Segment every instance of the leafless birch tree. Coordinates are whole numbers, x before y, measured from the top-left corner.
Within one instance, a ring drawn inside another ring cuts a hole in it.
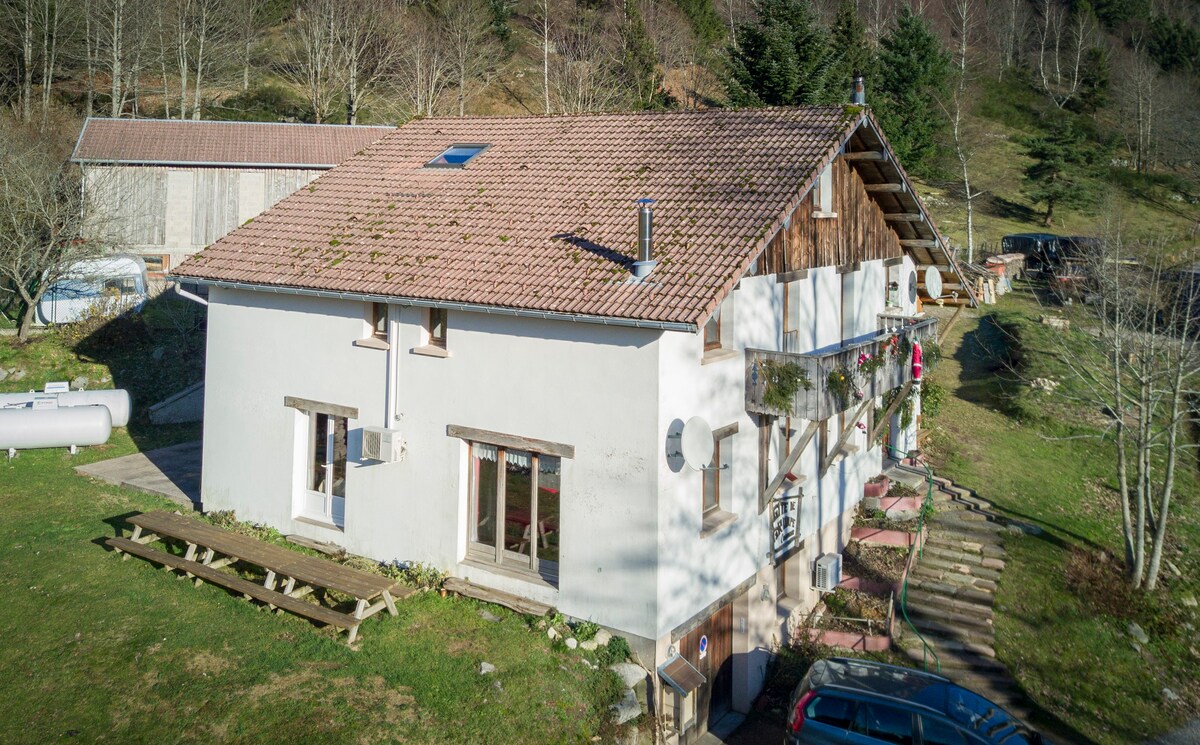
[[[950,119],[955,153],[959,162],[966,213],[967,263],[973,262],[975,250],[974,219],[974,200],[984,192],[973,191],[970,172],[970,165],[974,152],[968,141],[966,115],[973,64],[972,60],[977,33],[981,25],[983,8],[980,0],[946,0],[944,10],[950,25],[955,44],[953,52],[953,62],[955,69],[955,79],[947,112]]]
[[[445,0],[442,7],[443,28],[456,87],[458,115],[464,116],[468,99],[480,89],[486,87],[496,70],[502,57],[502,50],[490,28],[488,9],[482,0]]]
[[[446,50],[439,20],[429,11],[421,7],[413,6],[404,13],[404,30],[405,44],[399,59],[397,72],[393,80],[393,87],[407,112],[413,116],[432,116],[442,113],[447,90],[454,81],[452,59]]]
[[[98,255],[104,251],[103,243],[89,237],[90,231],[85,230],[83,200],[77,169],[66,164],[27,131],[0,121],[0,292],[14,293],[22,307],[17,339],[27,341],[39,302],[47,290],[77,261]]]
[[[280,69],[281,74],[301,88],[317,124],[327,120],[342,89],[342,78],[339,74],[338,44],[337,39],[342,3],[338,0],[306,0],[296,10],[290,41],[290,58]]]
[[[341,86],[346,96],[347,124],[356,124],[361,107],[385,80],[394,72],[406,42],[400,20],[400,12],[394,0],[349,0],[341,3],[341,11],[334,23],[335,64],[342,78]]]

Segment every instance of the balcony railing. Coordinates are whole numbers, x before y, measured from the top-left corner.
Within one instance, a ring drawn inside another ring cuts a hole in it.
[[[823,420],[903,385],[912,379],[911,349],[914,341],[925,345],[936,338],[937,318],[880,315],[880,333],[869,339],[828,351],[801,354],[753,349],[746,349],[746,409],[754,413],[797,417],[809,420]]]

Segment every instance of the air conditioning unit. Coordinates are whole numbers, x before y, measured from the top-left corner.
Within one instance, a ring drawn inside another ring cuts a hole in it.
[[[401,430],[378,427],[364,427],[362,443],[362,458],[386,462],[398,462],[404,459],[405,450]]]
[[[815,567],[815,585],[817,590],[821,592],[832,592],[841,581],[841,554],[825,554],[817,559]]]

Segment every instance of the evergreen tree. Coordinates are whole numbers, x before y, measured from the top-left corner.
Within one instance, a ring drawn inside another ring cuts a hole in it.
[[[1052,226],[1056,207],[1083,207],[1089,205],[1095,196],[1091,178],[1095,173],[1095,163],[1099,154],[1090,144],[1082,131],[1067,119],[1052,123],[1047,136],[1022,138],[1019,142],[1025,146],[1027,154],[1033,161],[1025,170],[1025,194],[1035,204],[1045,204],[1044,224],[1048,227]]]
[[[844,102],[849,99],[854,73],[863,74],[868,91],[874,86],[876,72],[876,59],[871,45],[867,39],[865,26],[858,13],[857,4],[852,0],[841,0],[831,30],[830,51],[832,56],[828,75],[826,103]]]
[[[676,4],[688,19],[697,40],[706,46],[716,44],[724,38],[726,31],[725,25],[717,12],[712,0],[675,0]]]
[[[665,103],[659,89],[656,49],[647,31],[641,14],[638,9],[635,0],[624,0],[624,22],[620,31],[622,46],[621,68],[623,75],[634,91],[635,105],[639,108],[652,108],[657,103]]]
[[[488,0],[488,5],[491,16],[491,28],[493,33],[502,46],[506,56],[511,56],[516,49],[516,42],[513,37],[510,23],[513,13],[513,8],[509,0]]]
[[[947,117],[939,102],[947,93],[950,70],[950,55],[945,51],[925,20],[907,7],[901,11],[895,24],[881,40],[879,56],[878,95],[868,98],[898,158],[908,171],[927,176],[934,174],[940,151],[939,138],[948,125]]]
[[[797,105],[817,103],[826,99],[826,86],[831,62],[826,31],[815,20],[811,7],[806,0],[755,0],[757,22],[738,25],[738,43],[729,49],[730,69],[726,85],[732,102],[739,105]]]
[[[1109,104],[1111,82],[1108,58],[1103,49],[1092,47],[1085,54],[1078,92],[1073,102],[1073,108],[1081,113],[1092,115]]]

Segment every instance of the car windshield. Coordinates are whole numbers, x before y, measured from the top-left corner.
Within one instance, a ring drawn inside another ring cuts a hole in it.
[[[945,686],[946,699],[945,703],[947,715],[967,728],[992,742],[1007,745],[1028,745],[1029,739],[1023,734],[1024,728],[997,705],[980,696],[958,686]]]

